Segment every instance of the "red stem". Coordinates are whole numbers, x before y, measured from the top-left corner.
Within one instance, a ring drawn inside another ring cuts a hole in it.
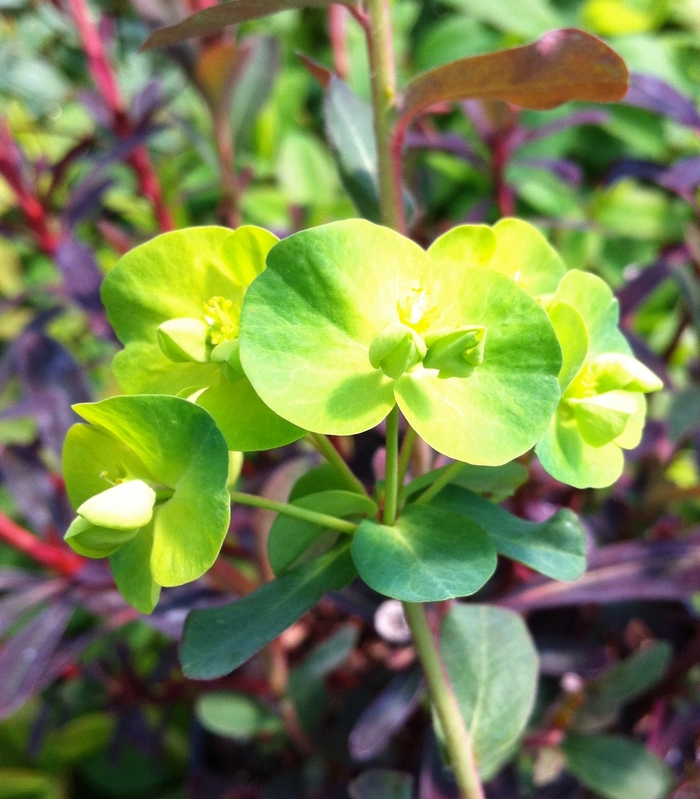
[[[512,190],[507,184],[504,179],[504,173],[510,154],[510,149],[507,137],[498,135],[494,140],[492,150],[492,166],[496,198],[501,216],[508,217],[514,215],[515,211],[514,195]]]
[[[68,549],[41,541],[33,534],[17,524],[4,514],[0,513],[0,540],[41,564],[56,571],[65,576],[72,577],[85,566],[85,559]]]
[[[345,6],[337,4],[330,4],[328,11],[328,22],[329,34],[333,55],[334,69],[336,73],[344,81],[349,73],[350,65],[350,58],[347,39],[346,23],[347,19],[347,10]]]
[[[89,72],[100,94],[112,113],[115,130],[118,136],[123,139],[128,138],[134,131],[127,114],[124,102],[114,72],[106,54],[104,46],[98,30],[92,20],[85,0],[68,0],[70,12],[80,36],[87,59]],[[165,231],[174,229],[173,219],[164,201],[159,181],[146,148],[142,146],[135,150],[128,160],[138,179],[140,191],[152,203],[161,230]]]

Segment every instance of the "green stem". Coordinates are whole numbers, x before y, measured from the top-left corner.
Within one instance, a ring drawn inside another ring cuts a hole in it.
[[[235,491],[230,492],[232,502],[269,510],[314,524],[322,527],[336,530],[343,533],[353,534],[357,528],[356,524],[337,517],[285,503],[279,502],[255,495]]]
[[[459,474],[465,464],[461,462],[455,462],[445,468],[444,472],[421,494],[415,502],[415,504],[427,504],[447,485]]]
[[[384,524],[392,525],[396,519],[398,492],[398,428],[399,414],[398,407],[396,404],[386,419],[386,458],[385,481],[385,498],[383,516]]]
[[[485,799],[474,757],[471,738],[464,724],[460,709],[448,677],[440,652],[429,625],[424,604],[404,602],[403,608],[425,676],[431,701],[439,718],[450,760],[451,765],[462,799]]]
[[[404,436],[399,454],[398,469],[398,489],[400,494],[403,487],[410,460],[417,437],[417,433],[412,427],[408,426],[407,430]]]
[[[345,481],[351,491],[367,495],[366,489],[360,480],[356,477],[340,454],[333,445],[326,435],[314,433],[308,433],[307,438],[314,447],[334,466]]]
[[[371,80],[375,133],[377,146],[380,202],[382,223],[402,232],[403,220],[402,198],[400,180],[394,171],[392,156],[392,144],[396,89],[396,83],[393,53],[392,30],[389,0],[366,0],[366,6],[369,18],[366,29]]]

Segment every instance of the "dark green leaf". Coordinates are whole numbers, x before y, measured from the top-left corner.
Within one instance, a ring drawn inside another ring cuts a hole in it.
[[[360,575],[371,588],[385,595],[405,601],[420,602],[437,601],[471,594],[480,589],[494,572],[496,564],[495,548],[482,528],[460,515],[424,506],[408,506],[393,526],[386,526],[366,518],[358,527],[352,541],[352,555]]]
[[[514,752],[517,741],[524,729],[533,707],[537,685],[538,668],[537,655],[528,631],[519,615],[503,609],[484,605],[454,604],[443,622],[440,639],[444,660],[463,715],[472,738],[476,759],[482,779],[489,779]]]
[[[292,489],[288,500],[292,502],[304,496],[315,494],[330,490],[348,490],[348,483],[339,472],[337,468],[331,463],[326,463],[308,470],[297,480]]]
[[[523,563],[541,573],[558,580],[575,580],[585,572],[585,534],[576,514],[564,507],[542,524],[522,520],[474,493],[458,486],[448,485],[431,501],[430,506],[465,516],[481,526],[488,534],[499,553]]]
[[[281,633],[320,600],[327,592],[345,587],[356,575],[349,551],[349,541],[342,544],[315,561],[304,565],[261,587],[251,594],[221,608],[194,610],[187,618],[180,653],[183,670],[188,677],[200,679],[212,679],[231,672]]]
[[[607,799],[662,799],[669,793],[674,781],[670,769],[638,742],[621,737],[606,735],[595,736],[569,735],[563,746],[568,768],[585,786]]]
[[[461,470],[450,483],[464,488],[486,497],[494,502],[499,502],[513,494],[515,490],[527,480],[527,469],[515,462],[511,462],[495,467],[463,464]],[[426,489],[451,466],[448,465],[424,474],[410,482],[404,490],[404,497],[409,498]]]
[[[666,642],[657,642],[645,647],[608,669],[602,676],[588,684],[585,691],[586,701],[575,719],[575,729],[581,732],[589,732],[596,731],[608,726],[615,718],[621,707],[627,702],[644,693],[658,682],[666,672],[671,659],[672,649]]]
[[[371,769],[361,774],[348,785],[348,793],[352,799],[411,799],[413,791],[413,778],[408,773],[385,769]]]
[[[337,539],[339,533],[332,531],[330,536],[324,536],[326,529],[310,522],[279,514],[271,526],[268,542],[268,554],[274,573],[279,574],[299,564],[302,555],[306,555],[305,560],[312,559],[307,551],[310,546],[316,555],[320,554],[314,544],[325,547],[326,552]],[[350,516],[374,516],[377,511],[377,506],[369,497],[344,490],[332,490],[305,496],[293,501],[292,504],[313,511],[342,518]]]

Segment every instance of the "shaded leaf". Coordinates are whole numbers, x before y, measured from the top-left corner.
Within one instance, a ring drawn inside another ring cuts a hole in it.
[[[607,799],[663,799],[671,788],[674,781],[671,771],[663,762],[648,751],[638,742],[620,737],[607,735],[596,736],[568,735],[563,747],[568,768],[584,785]]]
[[[21,705],[39,689],[49,662],[65,631],[73,611],[72,605],[64,602],[55,602],[36,616],[16,635],[6,642],[0,652],[0,673],[3,677],[0,681],[0,719],[7,716]]]
[[[684,125],[695,128],[700,127],[700,116],[692,99],[682,94],[666,82],[657,77],[651,75],[631,72],[629,89],[622,100],[625,104],[642,108],[667,116]]]
[[[514,754],[517,741],[524,729],[534,705],[538,672],[537,654],[527,629],[519,616],[491,606],[454,604],[443,621],[440,638],[444,660],[462,713],[472,738],[476,759],[482,779],[489,779]]]
[[[200,697],[196,706],[196,715],[201,724],[210,732],[237,740],[247,741],[261,734],[272,734],[282,732],[284,728],[282,721],[273,711],[254,697],[234,692],[211,692]]]
[[[438,601],[474,593],[482,587],[494,572],[496,564],[496,553],[493,545],[481,527],[460,515],[426,506],[412,505],[407,508],[391,527],[366,518],[358,527],[352,540],[352,556],[361,577],[371,588],[387,596],[404,601],[421,602]]]
[[[411,799],[413,790],[413,778],[408,773],[386,769],[372,769],[363,773],[348,784],[348,792],[352,799]]]
[[[266,644],[275,638],[320,600],[328,591],[339,590],[347,585],[356,574],[349,553],[349,544],[345,542],[322,557],[263,585],[251,594],[224,607],[192,611],[187,620],[180,652],[183,670],[188,677],[199,679],[210,679],[229,673],[246,661]]]
[[[207,8],[189,17],[178,24],[161,29],[152,34],[143,46],[144,50],[170,46],[192,38],[205,36],[219,32],[227,26],[240,23],[290,9],[309,7],[324,7],[329,5],[329,0],[229,0],[229,2]]]
[[[461,469],[450,483],[457,485],[483,496],[495,502],[499,502],[513,494],[517,488],[527,480],[527,470],[521,465],[513,461],[501,466],[494,467],[463,464]],[[434,483],[451,465],[447,465],[420,476],[411,481],[404,489],[403,498],[409,498],[426,489]]]
[[[562,508],[544,522],[538,523],[522,520],[479,496],[458,486],[447,486],[431,501],[430,506],[462,515],[470,519],[484,529],[500,554],[521,562],[533,569],[557,580],[575,580],[583,574],[586,568],[585,547],[585,533],[576,514],[566,508]]]
[[[533,44],[461,60],[430,71],[412,80],[402,92],[399,105],[401,118],[399,125],[402,129],[421,111],[436,103],[468,99],[503,100],[531,109],[548,109],[569,101],[611,102],[621,99],[627,90],[627,70],[621,58],[598,38],[574,28],[548,32]]]
[[[417,666],[395,675],[389,683],[370,703],[363,711],[353,727],[348,740],[350,754],[353,759],[360,761],[370,761],[388,746],[393,736],[404,724],[413,713],[423,693],[422,671]]]

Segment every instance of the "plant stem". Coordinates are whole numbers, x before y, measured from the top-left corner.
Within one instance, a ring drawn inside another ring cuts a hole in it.
[[[424,604],[404,602],[403,608],[426,679],[431,700],[439,719],[443,731],[452,769],[460,792],[461,799],[485,799],[473,753],[471,738],[464,724],[459,706],[448,677],[440,652],[429,625]]]
[[[314,433],[309,433],[307,438],[312,444],[338,471],[343,477],[351,491],[365,495],[368,494],[363,484],[353,473],[348,465],[326,435]]]
[[[415,442],[417,438],[417,433],[412,427],[408,426],[407,430],[404,437],[399,454],[398,467],[398,478],[397,482],[399,493],[402,490]]]
[[[392,525],[396,519],[398,492],[398,425],[399,415],[398,406],[394,405],[386,420],[386,458],[385,481],[385,495],[383,517],[384,524]]]
[[[367,0],[366,7],[368,12],[367,39],[370,68],[375,132],[377,148],[381,215],[383,224],[403,232],[403,201],[399,177],[395,173],[391,155],[396,85],[393,52],[392,32],[389,0]]]
[[[262,508],[315,524],[322,527],[336,530],[343,533],[351,534],[355,532],[357,525],[343,519],[290,504],[279,502],[255,495],[235,491],[231,491],[230,495],[233,502],[254,507]]]
[[[453,480],[462,469],[465,464],[461,462],[455,462],[445,468],[444,472],[436,479],[434,483],[425,490],[418,498],[414,504],[427,504],[447,485]]]

